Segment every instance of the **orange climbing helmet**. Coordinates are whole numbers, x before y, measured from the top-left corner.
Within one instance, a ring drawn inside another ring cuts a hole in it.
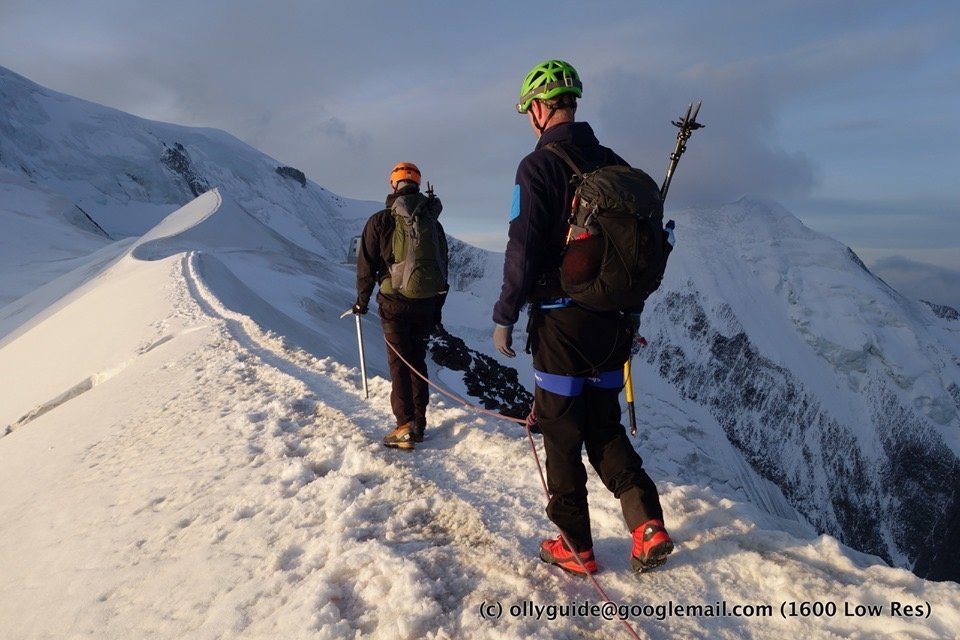
[[[395,188],[398,183],[403,180],[409,180],[420,186],[421,180],[421,172],[415,164],[408,162],[401,162],[395,165],[391,172],[389,182],[392,188]]]

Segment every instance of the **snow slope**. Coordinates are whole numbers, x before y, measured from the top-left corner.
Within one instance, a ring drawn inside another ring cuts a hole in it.
[[[26,176],[0,169],[0,198],[5,216],[4,233],[0,240],[0,307],[4,306],[78,266],[93,252],[110,244],[111,240],[79,209],[64,197],[30,181]],[[45,251],[35,252],[37,246],[43,246]]]
[[[514,425],[475,415],[435,396],[427,441],[413,453],[385,449],[378,442],[390,420],[388,380],[375,376],[368,401],[359,392],[358,370],[331,356],[319,357],[269,332],[230,305],[264,309],[270,302],[234,285],[227,270],[209,266],[260,255],[252,273],[273,273],[266,289],[286,282],[289,264],[268,265],[286,246],[265,233],[223,194],[213,190],[192,202],[124,250],[118,259],[0,343],[0,423],[15,426],[0,442],[0,617],[9,638],[466,638],[630,638],[621,622],[569,611],[600,600],[590,586],[534,559],[540,538],[551,534],[529,444]],[[629,572],[629,547],[618,505],[593,478],[590,486],[602,585],[642,638],[954,637],[960,625],[960,585],[928,582],[814,533],[796,519],[780,518],[750,504],[730,467],[737,456],[710,415],[653,380],[637,393],[638,412],[650,419],[637,444],[661,490],[678,550],[663,569],[635,579]],[[313,328],[328,340],[352,344],[350,323],[324,317]],[[232,240],[215,247],[206,229],[214,223]],[[296,317],[295,306],[281,301],[273,313]],[[817,602],[826,610],[815,618],[802,603]],[[712,616],[723,605],[732,616]]]

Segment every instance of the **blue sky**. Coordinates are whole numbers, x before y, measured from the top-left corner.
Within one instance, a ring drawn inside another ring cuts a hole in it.
[[[536,143],[527,122],[512,110],[522,77],[535,62],[558,56],[578,68],[585,86],[578,117],[590,122],[603,142],[660,180],[676,135],[670,123],[691,100],[704,99],[701,117],[708,127],[695,135],[673,181],[668,207],[711,206],[754,195],[776,199],[813,228],[847,243],[881,276],[917,296],[960,307],[960,6],[952,2],[837,1],[623,2],[389,2],[129,1],[4,0],[0,7],[0,64],[45,86],[148,118],[226,130],[344,196],[378,201],[387,193],[387,172],[397,160],[414,160],[444,199],[447,231],[487,248],[503,250],[515,165]]]

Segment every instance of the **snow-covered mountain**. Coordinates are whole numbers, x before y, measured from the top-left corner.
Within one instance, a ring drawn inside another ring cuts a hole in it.
[[[211,129],[181,127],[146,120],[48,90],[10,71],[0,68],[0,112],[0,166],[69,199],[72,205],[92,218],[105,232],[116,238],[142,235],[183,204],[215,186],[228,193],[252,215],[295,243],[304,242],[333,256],[344,256],[363,214],[370,214],[377,205],[343,199],[310,182],[300,171],[276,161],[223,132]]]
[[[960,324],[925,304],[909,300],[872,275],[849,249],[808,229],[784,209],[773,204],[745,200],[717,210],[680,212],[677,224],[683,239],[663,290],[650,307],[645,320],[652,339],[644,357],[685,397],[709,409],[729,438],[759,474],[779,486],[791,504],[820,531],[830,533],[849,545],[931,578],[960,580],[960,376]]]
[[[601,599],[589,583],[575,581],[535,560],[538,541],[552,535],[528,441],[517,425],[475,414],[440,394],[432,397],[428,441],[412,454],[384,449],[378,442],[392,422],[383,343],[373,314],[363,319],[371,398],[361,397],[355,324],[338,316],[353,300],[353,267],[344,261],[350,238],[379,203],[344,200],[224,133],[153,123],[48,91],[0,67],[0,175],[0,434],[0,617],[10,637],[159,637],[604,638],[630,635],[622,623],[568,608]],[[675,211],[680,241],[663,288],[649,303],[644,322],[650,345],[635,367],[640,452],[659,487],[678,550],[663,570],[636,579],[628,573],[629,547],[616,501],[592,477],[591,504],[603,587],[644,637],[954,637],[960,625],[960,585],[926,581],[875,557],[939,578],[956,579],[956,504],[958,331],[956,320],[903,298],[870,275],[843,246],[811,232],[776,205],[745,200],[718,211]],[[489,313],[499,288],[502,257],[453,241],[455,277],[430,377],[461,395],[522,405],[517,386],[489,345]],[[504,385],[483,397],[477,381],[495,378]],[[521,382],[532,380],[528,359],[515,360]]]

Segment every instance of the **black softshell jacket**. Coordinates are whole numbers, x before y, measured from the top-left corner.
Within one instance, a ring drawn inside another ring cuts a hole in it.
[[[563,296],[559,286],[559,269],[568,229],[569,210],[575,187],[570,183],[574,172],[558,155],[542,147],[550,143],[560,143],[581,170],[587,172],[605,165],[628,164],[609,148],[600,145],[590,125],[585,122],[562,123],[547,129],[539,139],[535,150],[522,159],[517,170],[514,191],[514,200],[505,255],[503,282],[500,297],[494,308],[493,321],[500,325],[514,325],[525,302]]]

